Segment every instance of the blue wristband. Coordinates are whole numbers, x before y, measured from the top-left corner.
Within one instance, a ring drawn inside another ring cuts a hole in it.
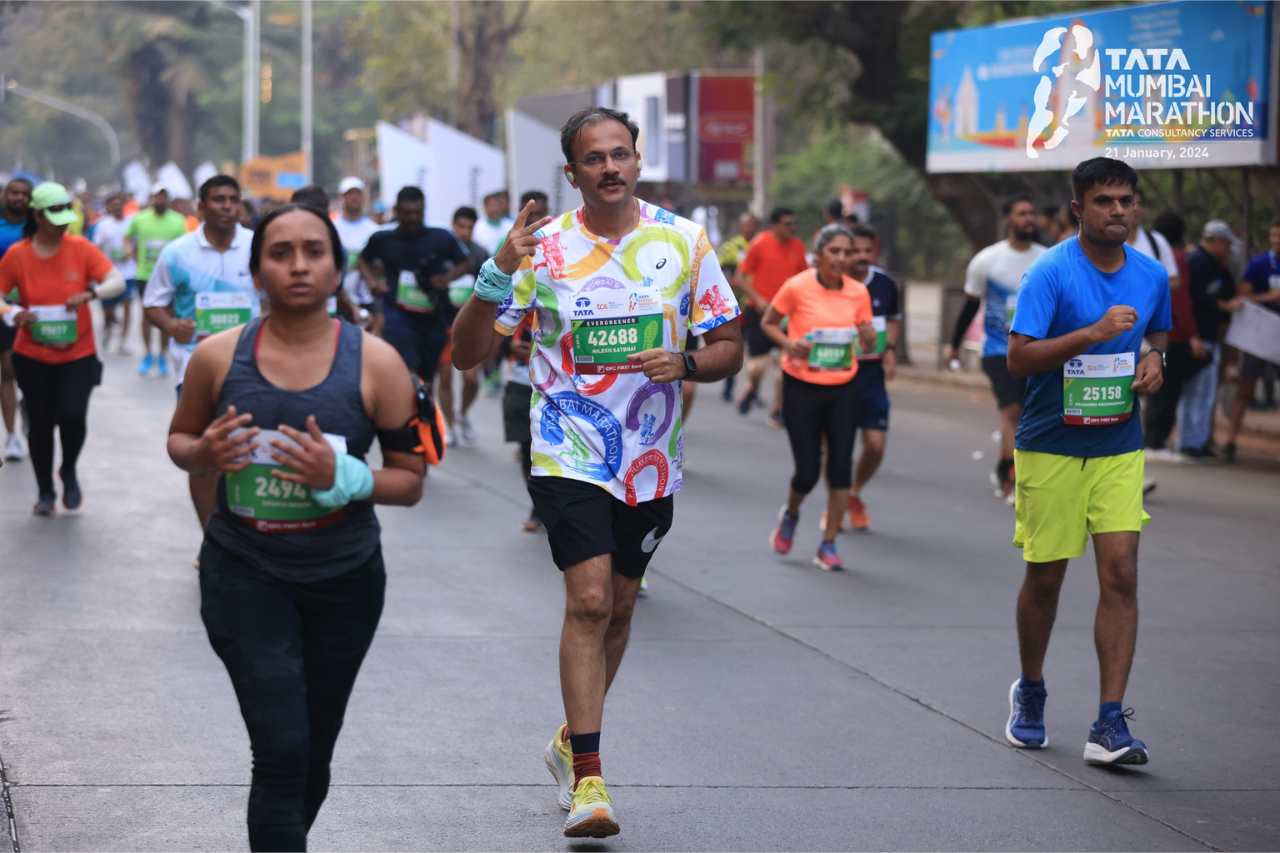
[[[315,502],[327,508],[340,508],[352,501],[368,498],[372,494],[374,482],[372,472],[366,463],[348,454],[342,454],[336,457],[334,483],[330,488],[323,490],[312,490],[311,495]]]
[[[489,257],[481,267],[475,283],[474,293],[477,298],[490,303],[499,304],[506,300],[513,293],[513,276],[506,274],[499,269],[493,259]]]

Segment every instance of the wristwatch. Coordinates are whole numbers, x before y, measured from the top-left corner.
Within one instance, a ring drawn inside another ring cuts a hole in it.
[[[697,372],[697,366],[696,362],[690,353],[684,352],[682,356],[686,373],[684,379],[691,379],[695,377]]]

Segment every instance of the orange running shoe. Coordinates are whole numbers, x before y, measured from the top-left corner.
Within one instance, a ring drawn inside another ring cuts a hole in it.
[[[870,522],[864,502],[857,496],[851,495],[848,501],[848,513],[851,525],[855,531],[864,531],[868,530]]]

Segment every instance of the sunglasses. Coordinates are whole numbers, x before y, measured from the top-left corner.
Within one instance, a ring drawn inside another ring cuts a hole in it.
[[[51,205],[43,209],[45,212],[54,213],[58,213],[70,210],[72,209],[72,203],[63,203],[65,204]]]

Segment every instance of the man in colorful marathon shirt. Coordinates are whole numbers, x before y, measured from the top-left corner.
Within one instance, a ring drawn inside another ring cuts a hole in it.
[[[1021,413],[1025,384],[1021,378],[1011,375],[1007,365],[1008,333],[1018,301],[1023,274],[1046,249],[1033,241],[1037,235],[1034,204],[1028,196],[1018,196],[1005,202],[1002,208],[1006,238],[981,250],[969,263],[966,273],[964,289],[967,299],[954,328],[948,355],[949,360],[957,359],[963,336],[984,301],[982,367],[989,380],[1000,416],[1001,451],[993,479],[997,497],[1012,500],[1015,476],[1013,457],[1014,433]]]
[[[220,331],[245,324],[261,313],[259,296],[250,274],[249,263],[253,233],[239,224],[241,193],[237,180],[223,173],[207,179],[198,190],[201,226],[163,247],[146,287],[142,302],[148,319],[170,339],[169,354],[175,364],[176,390],[181,391],[188,363],[199,342]],[[217,474],[198,471],[189,472],[189,491],[202,530],[216,507]]]
[[[560,788],[560,805],[569,812],[564,835],[602,837],[618,833],[618,823],[602,777],[599,750],[604,697],[623,657],[636,596],[646,567],[672,523],[673,495],[682,486],[681,382],[720,380],[741,368],[742,354],[738,306],[702,227],[633,197],[640,172],[636,126],[625,113],[594,107],[572,116],[561,131],[566,176],[581,192],[585,205],[556,219],[530,220],[532,205],[525,205],[497,256],[482,267],[474,293],[455,322],[454,359],[460,369],[478,364],[496,348],[495,334],[511,335],[530,312],[535,316],[534,346],[529,369],[533,390],[531,494],[537,514],[547,530],[553,558],[565,576],[566,606],[560,649],[561,684],[567,720],[549,743],[544,756]],[[696,353],[684,351],[688,331],[707,341]]]
[[[1006,739],[1017,748],[1043,748],[1049,743],[1044,723],[1045,688],[1043,666],[1068,561],[1083,554],[1092,535],[1100,586],[1094,633],[1100,669],[1100,708],[1087,739],[1083,757],[1088,764],[1146,764],[1148,747],[1130,734],[1123,700],[1135,649],[1137,629],[1137,558],[1140,531],[1150,519],[1143,507],[1144,459],[1139,395],[1156,392],[1163,382],[1164,351],[1172,321],[1168,277],[1161,264],[1126,246],[1138,176],[1128,164],[1101,156],[1079,163],[1072,176],[1073,210],[1081,221],[1080,234],[1043,253],[1025,275],[1009,339],[1008,365],[1012,375],[1028,380],[1025,402],[1017,430],[1015,456],[1017,471],[1014,546],[1022,548],[1027,569],[1016,607],[1021,673],[1010,689]],[[1142,352],[1144,337],[1151,349]]]

